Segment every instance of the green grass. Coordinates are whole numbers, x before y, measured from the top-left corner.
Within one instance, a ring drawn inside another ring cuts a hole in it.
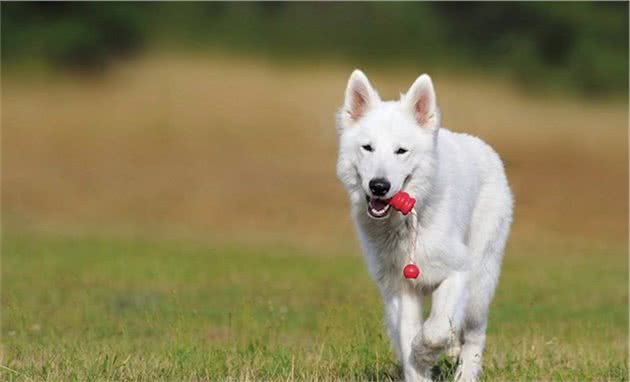
[[[392,380],[400,377],[382,327],[381,301],[356,249],[355,254],[309,253],[291,246],[213,245],[165,240],[157,241],[15,234],[5,234],[3,243],[2,314],[3,365],[0,372],[1,380],[279,380]],[[492,308],[484,365],[484,380],[627,380],[628,277],[625,244],[565,243],[548,242],[535,244],[525,242],[509,247],[499,288]],[[449,361],[442,361],[441,375],[449,375]]]

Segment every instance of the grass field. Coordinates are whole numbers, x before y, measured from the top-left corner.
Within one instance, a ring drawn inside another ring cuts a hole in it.
[[[1,374],[4,380],[221,380],[230,378],[242,380],[391,380],[400,377],[382,330],[381,306],[376,289],[366,275],[360,256],[332,253],[314,255],[286,246],[255,247],[192,245],[188,242],[7,235],[4,242],[4,267],[3,322],[6,367]],[[548,242],[511,247],[491,316],[484,379],[489,380],[627,380],[627,263],[622,247]]]
[[[152,55],[120,66],[100,79],[66,76],[34,77],[3,68],[2,101],[2,357],[0,380],[395,380],[400,377],[382,327],[382,305],[375,284],[368,278],[349,219],[346,198],[334,175],[336,141],[332,119],[352,67],[343,64],[291,66],[233,58]],[[628,381],[628,172],[627,99],[598,101],[556,95],[523,94],[501,80],[450,73],[432,73],[446,126],[480,135],[501,153],[516,198],[515,221],[497,294],[491,310],[483,377],[485,381],[565,380]],[[384,97],[391,98],[407,88],[419,71],[415,68],[364,68]],[[435,374],[446,380],[452,370],[444,359]]]

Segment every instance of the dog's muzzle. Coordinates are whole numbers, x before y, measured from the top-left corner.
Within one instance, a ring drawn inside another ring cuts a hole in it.
[[[368,216],[375,219],[379,219],[384,218],[388,215],[390,208],[389,199],[376,198],[366,195],[367,209]]]

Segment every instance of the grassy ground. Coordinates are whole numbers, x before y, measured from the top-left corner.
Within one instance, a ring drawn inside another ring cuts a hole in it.
[[[118,240],[9,234],[4,239],[4,269],[3,308],[4,368],[0,375],[5,380],[220,380],[224,379],[261,380],[323,379],[328,380],[391,380],[400,377],[382,329],[381,301],[373,283],[368,279],[361,258],[329,252],[319,256],[286,246],[252,247],[224,244],[217,246],[174,241]],[[517,244],[509,248],[501,283],[492,311],[485,360],[484,380],[627,380],[627,263],[624,246],[550,242]],[[451,371],[443,361],[444,375]]]

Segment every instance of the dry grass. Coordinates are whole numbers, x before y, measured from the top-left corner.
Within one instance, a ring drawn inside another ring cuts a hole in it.
[[[235,59],[151,56],[122,66],[103,79],[51,78],[39,82],[6,76],[3,85],[3,197],[6,222],[37,227],[109,227],[122,225],[127,229],[165,229],[225,235],[235,231],[264,235],[281,232],[305,237],[343,239],[353,235],[346,213],[346,199],[334,176],[336,142],[333,121],[351,67],[335,66],[289,67]],[[517,200],[515,232],[547,232],[620,239],[627,234],[627,111],[624,103],[603,104],[533,95],[523,96],[502,82],[434,73],[445,126],[476,134],[493,144],[504,159]],[[403,68],[399,70],[367,70],[382,96],[389,98],[406,89],[419,71]]]

